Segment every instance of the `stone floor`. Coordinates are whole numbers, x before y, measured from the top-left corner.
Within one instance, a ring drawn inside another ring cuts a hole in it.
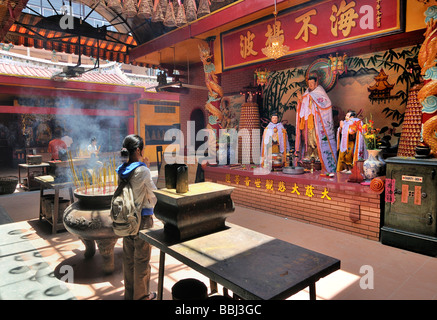
[[[102,261],[98,251],[92,259],[84,259],[84,246],[77,237],[65,231],[52,235],[49,223],[38,220],[39,191],[21,192],[17,192],[12,195],[0,195],[0,299],[10,300],[45,299],[112,300],[123,299],[123,281],[121,263],[122,248],[120,239],[115,247],[115,270],[112,275],[104,276],[100,268]],[[317,299],[324,300],[433,300],[437,299],[437,258],[427,256],[383,245],[378,242],[364,239],[351,235],[271,215],[266,213],[237,206],[235,211],[227,221],[336,258],[341,259],[341,269],[318,281],[316,285]],[[164,288],[164,299],[171,299],[171,288],[178,281],[185,278],[196,278],[208,285],[210,280],[167,255],[166,261]],[[156,291],[158,270],[159,251],[155,247],[152,251],[151,268],[152,266],[151,289]],[[305,300],[309,299],[308,287],[288,299]],[[162,223],[155,219],[156,224]]]

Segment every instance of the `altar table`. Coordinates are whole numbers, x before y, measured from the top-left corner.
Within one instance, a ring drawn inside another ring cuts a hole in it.
[[[160,250],[158,289],[158,299],[162,299],[165,262],[165,254],[168,254],[232,292],[243,299],[253,300],[258,299],[285,299],[309,286],[310,299],[315,300],[316,296],[315,284],[321,278],[326,276],[340,268],[340,260],[263,234],[231,223],[226,223],[226,229],[180,242],[175,241],[166,236],[163,228],[153,228],[140,231],[140,237]]]

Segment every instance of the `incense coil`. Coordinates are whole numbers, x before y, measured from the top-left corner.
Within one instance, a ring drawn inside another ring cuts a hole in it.
[[[155,0],[155,3],[154,3],[152,15],[151,22],[157,22],[164,21],[164,12],[163,12],[166,8],[167,7],[162,8],[159,2]]]
[[[437,80],[432,80],[424,85],[420,91],[418,92],[417,97],[420,103],[422,103],[426,98],[427,97],[431,95],[437,95]]]
[[[124,0],[123,3],[123,12],[126,16],[131,18],[137,15],[137,13],[136,2],[133,0]]]
[[[117,13],[121,14],[122,10],[122,5],[120,0],[108,0],[107,5],[107,7]]]
[[[197,12],[197,17],[199,18],[206,15],[210,14],[210,5],[208,0],[200,0],[199,2],[199,6]]]
[[[436,136],[437,130],[437,116],[434,116],[427,121],[426,121],[424,125],[423,126],[423,132],[422,134],[424,142],[430,147],[433,154],[437,154],[437,134]]]
[[[173,4],[172,2],[168,2],[165,16],[163,24],[168,27],[174,27],[176,26],[176,22],[174,10]]]
[[[182,4],[181,3],[178,7],[176,15],[176,25],[177,27],[181,27],[186,24],[187,24],[187,22],[184,5]]]
[[[384,190],[385,186],[385,176],[380,176],[382,177],[377,177],[372,179],[370,183],[370,190],[377,193],[377,194],[381,194]]]
[[[197,8],[195,0],[184,0],[184,2],[183,4],[185,8],[186,18],[188,22],[190,22],[196,20],[197,20]]]
[[[138,8],[138,12],[137,16],[142,19],[147,19],[151,18],[152,14],[153,3],[152,5],[150,2],[152,0],[141,0],[141,1]]]

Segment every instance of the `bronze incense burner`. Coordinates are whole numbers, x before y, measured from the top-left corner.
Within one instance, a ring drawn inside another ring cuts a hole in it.
[[[119,237],[112,231],[112,221],[110,215],[111,200],[115,190],[115,186],[106,186],[108,187],[79,188],[74,191],[74,195],[78,200],[68,207],[64,212],[63,222],[66,228],[69,232],[78,236],[86,246],[85,258],[89,258],[94,256],[96,243],[104,261],[103,270],[104,274],[111,274],[114,270],[114,247]]]

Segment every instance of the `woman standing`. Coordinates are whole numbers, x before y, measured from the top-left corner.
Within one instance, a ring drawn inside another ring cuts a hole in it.
[[[125,179],[131,176],[129,180],[132,188],[136,205],[142,205],[140,230],[153,227],[153,209],[156,203],[156,198],[152,190],[157,189],[153,182],[150,171],[144,162],[143,155],[144,142],[140,136],[131,134],[125,137],[120,155],[130,158],[124,163],[117,168],[117,172],[120,177]],[[125,288],[125,300],[150,300],[156,298],[156,293],[150,293],[149,289],[150,273],[151,268],[150,264],[151,248],[150,244],[143,240],[137,235],[123,237],[123,265]]]

